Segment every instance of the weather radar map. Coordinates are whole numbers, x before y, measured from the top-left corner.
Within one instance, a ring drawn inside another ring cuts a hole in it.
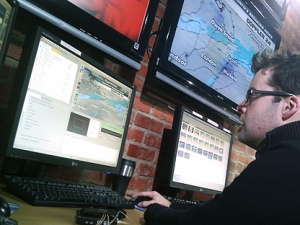
[[[186,72],[228,98],[238,104],[244,100],[245,93],[253,76],[251,69],[251,60],[254,53],[266,49],[275,50],[275,45],[272,40],[272,36],[241,1],[229,0],[205,0],[199,1],[185,0],[183,5],[170,52],[168,60]]]
[[[128,98],[129,94],[128,91],[124,90],[119,86],[115,83],[97,73],[92,71],[86,67],[82,66],[80,70],[80,81],[78,85],[78,89],[75,100],[73,103],[73,108],[77,111],[96,119],[100,121],[108,123],[112,127],[123,129],[126,121],[125,120],[127,114],[127,110],[130,98]]]

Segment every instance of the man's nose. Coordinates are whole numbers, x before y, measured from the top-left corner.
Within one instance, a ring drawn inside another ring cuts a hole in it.
[[[237,111],[241,114],[244,113],[245,109],[245,106],[247,102],[246,101],[245,99],[244,101],[240,103],[237,107]]]

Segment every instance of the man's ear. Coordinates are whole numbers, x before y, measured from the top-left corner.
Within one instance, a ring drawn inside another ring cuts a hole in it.
[[[289,119],[292,116],[300,109],[300,101],[299,97],[298,97],[294,95],[295,96],[293,96],[286,98],[285,104],[282,113],[282,119],[285,120]]]

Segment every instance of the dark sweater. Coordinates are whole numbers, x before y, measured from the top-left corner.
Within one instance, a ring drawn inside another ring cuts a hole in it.
[[[223,193],[216,195],[215,198],[209,201],[204,205],[189,206],[188,208],[182,209],[173,202],[169,208],[157,204],[153,204],[148,207],[144,215],[147,225],[181,225],[185,224],[190,225],[196,224],[231,225],[257,225],[277,225],[300,224],[300,122],[295,122],[277,128],[267,134],[265,146],[257,151],[256,159],[248,165],[245,169],[229,186],[224,189]]]

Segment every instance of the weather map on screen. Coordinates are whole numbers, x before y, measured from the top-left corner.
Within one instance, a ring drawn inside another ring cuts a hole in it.
[[[199,1],[185,0],[183,4],[172,45],[169,54],[168,60],[175,65],[213,89],[238,104],[242,102],[249,84],[253,77],[251,70],[251,59],[254,53],[265,49],[274,50],[276,47],[275,39],[258,20],[242,1],[236,0],[209,0]]]
[[[125,126],[125,119],[127,115],[127,108],[130,96],[129,91],[123,88],[119,85],[105,77],[98,71],[93,71],[89,68],[83,66],[80,70],[80,85],[78,85],[77,93],[74,99],[73,104],[73,109],[81,113],[102,121],[106,123],[108,127],[114,127],[113,130],[117,131]],[[121,131],[116,133],[122,133]]]

